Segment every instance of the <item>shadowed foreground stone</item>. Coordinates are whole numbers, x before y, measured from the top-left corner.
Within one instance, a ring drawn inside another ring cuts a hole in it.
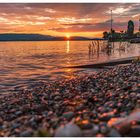
[[[82,132],[78,126],[72,123],[69,123],[63,126],[61,126],[56,130],[55,137],[81,137],[82,136]]]

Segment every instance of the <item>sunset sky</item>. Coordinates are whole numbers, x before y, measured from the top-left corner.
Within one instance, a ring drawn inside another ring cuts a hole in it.
[[[138,29],[138,23],[140,16],[140,4],[137,3],[133,4],[106,4],[108,3],[100,4],[96,4],[92,3],[88,4],[57,4],[53,3],[55,4],[0,4],[0,33],[35,33],[51,35],[56,36],[74,36],[97,37],[102,37],[102,32],[104,31],[108,31],[110,28],[110,11],[112,8],[113,12],[113,20],[114,18],[113,28],[117,31],[126,30],[127,28],[127,23],[130,19],[134,21],[135,25],[135,31],[139,30]]]

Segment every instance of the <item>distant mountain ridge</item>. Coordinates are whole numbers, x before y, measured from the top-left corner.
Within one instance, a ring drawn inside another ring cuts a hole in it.
[[[8,33],[4,34],[0,34],[0,41],[33,41],[48,40],[52,40],[55,38],[52,36],[48,35],[34,34],[17,34],[11,33]]]
[[[67,40],[67,38],[65,37],[52,36],[48,35],[36,34],[24,34],[8,33],[3,33],[5,34],[0,34],[0,41],[60,41]],[[73,36],[68,40],[94,40],[94,38],[90,38],[78,36]]]

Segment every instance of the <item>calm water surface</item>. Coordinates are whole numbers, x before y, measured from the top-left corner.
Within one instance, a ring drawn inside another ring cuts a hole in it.
[[[140,44],[132,44],[127,50],[123,51],[118,51],[118,43],[115,43],[115,48],[114,52],[110,55],[108,55],[105,53],[101,53],[97,55],[89,55],[88,50],[88,46],[91,41],[41,41],[37,42],[0,42],[0,93],[6,93],[10,91],[17,90],[21,88],[25,88],[31,84],[32,84],[38,81],[48,81],[58,79],[64,77],[66,78],[71,77],[75,74],[80,74],[93,72],[93,70],[91,69],[75,69],[65,68],[63,67],[75,65],[88,64],[96,62],[100,62],[120,58],[124,58],[130,56],[135,56],[140,55]]]

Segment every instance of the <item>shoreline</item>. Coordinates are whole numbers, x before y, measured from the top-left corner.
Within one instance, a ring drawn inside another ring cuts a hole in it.
[[[103,70],[94,74],[79,76],[75,78],[59,81],[55,81],[47,84],[43,83],[29,90],[24,90],[18,93],[13,93],[0,98],[0,136],[18,136],[22,137],[31,136],[58,136],[82,136],[105,137],[136,136],[140,136],[140,110],[140,63],[134,64],[123,66],[116,66],[112,68]],[[135,110],[135,113],[131,113]]]
[[[66,68],[94,68],[97,69],[95,68],[99,69],[102,68],[100,69],[105,69],[105,67],[111,66],[122,65],[129,64],[133,62],[134,61],[135,62],[139,61],[140,57],[140,56],[135,56],[131,57],[125,58],[110,60],[112,61],[108,61],[97,63],[96,63],[85,65],[71,66]]]

